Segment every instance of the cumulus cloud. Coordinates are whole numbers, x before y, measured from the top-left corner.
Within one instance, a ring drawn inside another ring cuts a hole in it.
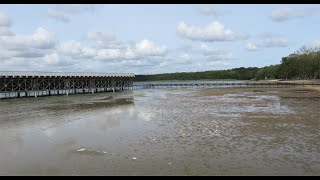
[[[5,13],[1,12],[0,13],[0,27],[9,27],[11,24],[11,20],[10,19]]]
[[[60,12],[49,9],[47,12],[47,16],[55,19],[59,21],[66,22],[66,23],[70,22],[70,18],[64,14]]]
[[[203,43],[200,45],[200,49],[199,47],[198,52],[204,56],[205,56],[206,60],[209,61],[226,61],[230,60],[235,59],[232,53],[231,52],[227,52],[214,47],[211,47],[205,43]]]
[[[188,25],[184,22],[180,22],[178,26],[178,33],[182,36],[186,38],[191,40],[204,41],[230,41],[247,38],[246,36],[237,34],[231,30],[227,28],[221,23],[217,21],[214,21],[205,26],[201,27],[194,26],[190,25]]]
[[[86,39],[91,40],[96,42],[96,44],[102,48],[113,49],[121,49],[126,47],[124,43],[120,41],[116,38],[115,34],[108,32],[107,32],[89,31],[85,36]]]
[[[42,27],[37,28],[32,34],[15,34],[10,31],[10,18],[2,16],[0,30],[0,59],[1,65],[0,70],[24,70],[67,71],[93,71],[97,70],[115,72],[117,67],[127,67],[136,70],[144,66],[152,66],[157,67],[168,54],[168,50],[166,46],[160,45],[148,39],[143,39],[136,42],[120,42],[113,33],[94,31],[89,32],[84,36],[86,40],[93,41],[93,44],[86,41],[76,41],[72,40],[63,42],[58,42],[54,34]],[[70,14],[81,12],[74,10],[70,10]],[[60,20],[65,18],[61,15]],[[2,19],[9,19],[5,21]]]
[[[79,64],[80,62],[74,60],[66,57],[59,55],[56,51],[48,54],[47,54],[42,58],[40,64],[38,61],[37,63],[40,67],[44,67],[45,68],[47,66],[55,67],[64,66],[62,67],[73,66]]]
[[[199,5],[197,9],[199,13],[200,12],[202,14],[206,15],[210,15],[219,16],[223,14],[222,12],[218,11],[214,5],[204,4],[203,5]]]
[[[287,47],[288,45],[288,40],[287,40],[283,38],[274,37],[269,35],[265,35],[264,38],[257,42],[256,43],[248,42],[245,47],[248,51],[256,51],[260,50],[264,48],[279,47]]]
[[[95,59],[104,60],[118,60],[124,58],[123,54],[122,53],[119,49],[102,49],[97,51],[97,56],[96,54]]]
[[[195,47],[186,45],[182,47],[187,47],[188,47],[188,51],[184,51],[184,49],[183,48],[178,49],[181,51],[186,53],[184,54],[191,53],[197,57],[199,57],[201,58],[196,61],[200,61],[205,60],[205,62],[212,61],[227,61],[231,60],[236,59],[232,53],[218,48],[214,47],[211,46],[206,43],[201,43],[199,47]],[[179,58],[182,59],[182,56]]]
[[[201,53],[205,55],[209,55],[216,54],[220,52],[221,51],[216,48],[209,47],[207,44],[203,43],[201,44],[199,49]]]
[[[136,44],[136,52],[138,55],[147,56],[162,56],[166,54],[167,53],[167,49],[166,46],[156,46],[153,42],[146,39],[143,39],[143,40]]]
[[[44,60],[48,65],[54,65],[59,63],[60,62],[60,58],[58,54],[56,53],[51,53],[53,54],[49,54],[45,55]]]
[[[59,21],[67,23],[71,21],[71,16],[78,14],[89,12],[94,12],[95,10],[95,5],[85,4],[55,4],[57,5],[52,5],[51,8],[48,9],[46,13],[48,17],[55,19]]]
[[[45,29],[41,27],[38,27],[32,35],[25,35],[5,36],[0,36],[0,46],[4,47],[8,49],[27,49],[31,48],[40,49],[49,49],[54,47],[56,43],[54,36]]]
[[[92,47],[86,46],[79,42],[74,41],[70,41],[66,42],[60,44],[58,51],[62,54],[70,57],[74,59],[86,59],[91,58],[89,59],[104,60],[110,60],[133,59],[142,59],[151,56],[165,56],[167,52],[167,48],[164,46],[156,46],[151,40],[144,39],[139,42],[135,43],[133,46],[127,45],[127,48],[116,49],[104,48],[100,46]]]
[[[73,41],[68,41],[60,44],[57,49],[58,52],[65,56],[68,56],[74,59],[80,59],[93,58],[97,54],[96,50],[90,47],[88,47],[84,45],[79,42]]]
[[[9,36],[13,35],[12,31],[10,29],[11,24],[11,20],[10,17],[5,14],[6,13],[0,12],[0,36]]]
[[[191,60],[191,56],[188,54],[184,54],[179,57],[184,61],[188,61]]]
[[[246,49],[249,51],[256,51],[260,50],[260,49],[259,45],[252,43],[251,44],[250,42],[246,44]]]
[[[6,27],[0,27],[0,36],[10,36],[14,35],[12,31],[11,32],[10,28]]]
[[[287,7],[281,7],[273,11],[271,16],[272,20],[276,21],[281,22],[298,18],[307,17],[305,16],[310,16],[319,10],[311,8],[299,9],[301,10],[294,9]]]
[[[43,28],[39,26],[32,35],[19,35],[9,34],[12,36],[0,36],[0,60],[4,61],[4,66],[17,66],[18,62],[20,66],[24,66],[25,68],[29,67],[31,61],[35,61],[44,57],[55,49],[56,41],[53,35]],[[26,61],[23,63],[20,62]],[[25,60],[28,59],[28,61]]]
[[[116,38],[114,34],[109,32],[100,32],[94,31],[90,31],[86,34],[86,38],[91,40],[98,41],[112,41],[116,40]]]

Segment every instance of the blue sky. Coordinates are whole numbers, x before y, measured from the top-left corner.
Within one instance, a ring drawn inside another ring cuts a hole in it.
[[[268,65],[280,63],[282,57],[286,56],[304,46],[320,46],[320,5],[244,5],[225,5],[221,4],[207,5],[194,4],[182,5],[116,5],[112,4],[82,5],[17,5],[1,4],[0,9],[0,71],[53,71],[76,72],[131,72],[137,74],[148,74],[174,72],[197,71],[225,69],[240,67],[262,67]]]

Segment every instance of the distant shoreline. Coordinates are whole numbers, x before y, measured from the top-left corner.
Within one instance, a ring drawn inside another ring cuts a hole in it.
[[[264,80],[262,81],[273,82],[281,82],[296,83],[320,83],[320,79],[310,80],[286,80],[282,81],[275,79],[277,80]],[[317,93],[320,97],[320,86],[315,86],[307,85],[304,87],[298,87],[300,88],[310,90],[317,92]]]
[[[285,80],[279,79],[261,80],[245,80],[227,79],[202,79],[200,80],[168,80],[150,81],[134,81],[137,82],[141,83],[146,82],[172,82],[197,81],[250,81],[270,83],[274,83],[278,82],[285,83],[306,83],[320,83],[320,79],[306,80]],[[305,85],[304,87],[291,87],[287,89],[304,90],[310,90],[316,93],[318,97],[319,95],[320,97],[320,86]],[[264,89],[269,89],[270,88],[266,88]],[[265,88],[261,88],[263,89]]]

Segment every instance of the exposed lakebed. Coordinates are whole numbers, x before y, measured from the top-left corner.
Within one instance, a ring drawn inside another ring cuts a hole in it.
[[[297,89],[255,89],[251,88],[187,89],[145,89],[123,92],[17,99],[0,100],[0,175],[320,175],[320,102],[319,95],[313,91]]]

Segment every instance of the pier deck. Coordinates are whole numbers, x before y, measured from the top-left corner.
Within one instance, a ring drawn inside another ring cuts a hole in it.
[[[120,91],[132,89],[133,83],[134,74],[128,73],[109,73],[65,72],[5,72],[1,71],[0,74],[0,98],[13,98],[30,97],[45,96],[69,94],[88,93],[93,93],[111,91]]]

